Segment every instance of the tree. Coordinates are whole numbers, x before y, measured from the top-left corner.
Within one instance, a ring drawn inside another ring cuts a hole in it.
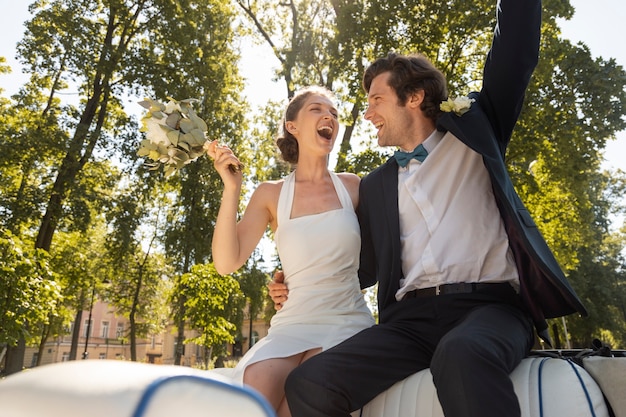
[[[238,273],[237,279],[245,299],[247,306],[247,317],[249,321],[249,325],[247,337],[250,349],[252,346],[252,327],[254,321],[264,309],[267,299],[267,289],[265,284],[269,278],[267,274],[262,271],[258,268],[255,260],[248,266]],[[245,329],[241,329],[241,323],[237,323],[242,335]]]
[[[613,298],[605,298],[607,289],[623,292],[623,287],[616,286],[622,261],[617,251],[606,244],[610,241],[618,242],[610,232],[611,215],[622,206],[616,186],[624,181],[623,173],[604,173],[600,171],[603,150],[607,141],[626,126],[623,115],[626,108],[625,71],[612,60],[593,59],[586,45],[574,45],[560,38],[554,15],[548,14],[544,19],[541,58],[527,93],[526,103],[507,154],[507,163],[518,190],[574,288],[589,308],[590,316],[582,322],[576,317],[566,319],[577,324],[567,326],[573,341],[584,347],[590,346],[594,333],[593,328],[622,333],[622,325],[606,320],[606,314],[599,314],[598,306],[616,308]],[[566,18],[571,9],[556,9]],[[560,320],[554,326],[565,331]]]
[[[24,65],[34,74],[44,74],[51,80],[75,79],[77,89],[85,99],[76,113],[76,127],[67,144],[67,151],[59,167],[35,245],[48,251],[62,212],[62,204],[77,175],[91,158],[97,146],[107,147],[106,139],[113,144],[113,134],[122,131],[130,122],[121,108],[121,92],[152,88],[158,94],[167,90],[177,92],[199,90],[206,97],[212,92],[203,85],[224,85],[216,92],[222,94],[231,87],[237,76],[230,71],[220,70],[219,62],[235,57],[230,48],[231,34],[223,27],[228,27],[231,18],[223,2],[197,1],[179,2],[174,8],[167,0],[143,1],[117,1],[110,3],[92,2],[70,1],[37,2],[30,8],[36,16],[27,23],[27,34],[17,47]],[[46,54],[41,54],[42,47],[46,49]],[[52,83],[52,92],[58,84]]]
[[[233,42],[233,33],[230,29],[233,17],[226,1],[216,0],[179,1],[174,4],[168,0],[116,0],[111,2],[67,0],[38,1],[29,7],[34,17],[26,23],[27,31],[17,50],[25,70],[33,75],[25,90],[48,91],[48,114],[53,120],[42,117],[32,117],[36,138],[61,138],[59,150],[46,167],[52,177],[49,188],[34,187],[39,191],[45,190],[43,216],[40,220],[34,247],[49,251],[56,231],[67,217],[68,197],[73,193],[77,196],[79,178],[89,164],[102,157],[107,158],[114,155],[123,162],[132,164],[136,158],[132,143],[138,143],[138,129],[135,122],[124,112],[123,99],[128,93],[154,92],[158,96],[200,94],[203,104],[209,105],[216,132],[231,133],[227,123],[218,124],[229,116],[240,114],[237,93],[241,86],[240,78],[233,66],[238,58]],[[78,93],[78,101],[63,106],[58,105],[59,93],[67,87]],[[7,205],[7,212],[14,214],[29,211],[16,205],[12,208]],[[64,133],[60,137],[47,134],[49,129]],[[13,198],[12,202],[21,203],[23,199]],[[13,174],[17,178],[20,172],[14,169]]]
[[[22,354],[26,342],[31,342],[37,339],[38,334],[33,334],[31,330],[48,323],[49,318],[54,312],[58,303],[62,300],[60,288],[53,278],[53,274],[48,264],[49,258],[46,252],[28,247],[17,237],[8,232],[3,232],[0,236],[0,257],[2,261],[0,268],[0,346],[12,346],[18,348],[10,351],[7,356],[5,372],[10,373],[21,371],[21,364],[11,360],[11,354]]]
[[[110,224],[114,226],[106,242],[107,254],[106,261],[109,285],[106,292],[106,298],[114,307],[117,313],[129,318],[130,326],[128,336],[130,343],[131,361],[137,361],[137,338],[155,334],[164,329],[169,313],[168,305],[160,301],[168,298],[174,269],[161,253],[156,252],[156,244],[163,233],[164,225],[163,217],[164,205],[170,202],[166,195],[161,195],[152,202],[155,207],[147,203],[145,189],[137,188],[131,189],[123,189],[116,200],[116,204],[110,215]],[[155,213],[152,218],[148,217],[149,211],[153,209]],[[147,225],[146,219],[155,223]]]
[[[189,328],[197,331],[197,336],[186,339],[185,343],[191,342],[204,347],[215,356],[223,354],[223,348],[226,343],[234,343],[237,330],[236,323],[241,321],[241,313],[245,302],[245,298],[236,279],[231,276],[220,276],[211,263],[204,265],[194,265],[189,272],[181,275],[176,281],[173,293],[173,305],[178,305],[176,298],[182,298],[184,302],[184,309],[183,318]]]
[[[59,101],[46,96],[38,90],[43,87],[39,80],[33,80],[32,84],[15,96],[15,102],[8,102],[0,116],[0,155],[0,170],[3,180],[0,186],[0,222],[4,228],[16,234],[34,229],[37,225],[40,206],[45,205],[46,197],[52,180],[50,172],[54,168],[55,162],[61,158],[63,145],[67,135],[58,125],[62,123],[59,119],[60,108]]]
[[[58,320],[51,321],[49,326],[41,330],[46,336],[42,338],[40,346],[44,346],[48,334],[62,334],[65,329],[66,321],[70,315],[74,323],[72,330],[72,340],[69,355],[69,360],[77,360],[78,356],[78,343],[80,335],[80,326],[83,321],[83,311],[89,310],[92,302],[92,295],[100,294],[101,280],[100,274],[103,250],[104,225],[101,218],[98,225],[93,225],[88,232],[60,232],[59,242],[51,253],[51,263],[59,279],[63,295],[63,302],[59,307],[57,314]]]

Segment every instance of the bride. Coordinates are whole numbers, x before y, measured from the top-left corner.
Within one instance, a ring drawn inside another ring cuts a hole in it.
[[[235,378],[260,392],[275,409],[279,417],[290,416],[284,393],[284,383],[289,372],[312,356],[335,345],[361,330],[375,324],[361,292],[357,275],[360,247],[360,230],[354,210],[358,202],[359,177],[349,173],[334,173],[328,170],[327,162],[338,133],[338,114],[332,93],[323,87],[311,86],[297,92],[288,104],[282,125],[282,135],[276,140],[283,159],[296,167],[285,179],[261,183],[253,193],[242,217],[238,222],[238,210],[243,174],[231,168],[240,162],[229,148],[211,141],[207,151],[224,183],[223,196],[217,219],[212,245],[213,262],[218,272],[224,275],[236,271],[247,261],[269,225],[273,232],[290,298],[282,304],[271,321],[268,334],[246,353],[235,369]]]

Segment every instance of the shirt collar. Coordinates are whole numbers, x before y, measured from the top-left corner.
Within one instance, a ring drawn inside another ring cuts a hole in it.
[[[442,139],[445,133],[436,129],[421,143],[426,150],[430,153],[432,152]],[[399,148],[400,151],[405,152],[412,152],[413,149],[407,151],[403,149]]]

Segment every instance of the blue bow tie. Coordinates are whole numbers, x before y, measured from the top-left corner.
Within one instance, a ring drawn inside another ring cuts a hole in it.
[[[394,156],[398,164],[402,167],[406,167],[411,159],[416,159],[423,163],[429,152],[424,148],[422,144],[420,144],[411,152],[395,151]]]

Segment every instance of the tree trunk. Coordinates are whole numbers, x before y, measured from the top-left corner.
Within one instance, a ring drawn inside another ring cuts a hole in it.
[[[23,371],[23,367],[26,346],[24,338],[20,338],[16,346],[8,346],[6,356],[6,360],[5,373],[8,375]]]
[[[185,297],[181,295],[179,303],[179,316],[178,323],[176,323],[178,330],[177,338],[176,341],[175,356],[174,365],[181,365],[183,353],[184,353],[184,344],[185,318],[184,320],[185,312]]]
[[[137,361],[136,344],[136,328],[135,315],[133,311],[130,315],[129,319],[130,325],[130,332],[129,336],[130,342],[130,347],[131,361],[135,362]]]
[[[81,308],[76,314],[73,328],[71,345],[70,349],[69,360],[76,360],[77,356],[78,342],[80,334],[80,326],[82,319],[82,314],[83,312]]]
[[[40,343],[38,349],[38,354],[37,359],[36,366],[40,366],[45,349],[45,345],[48,339],[50,332],[50,325],[45,325],[42,334]]]

